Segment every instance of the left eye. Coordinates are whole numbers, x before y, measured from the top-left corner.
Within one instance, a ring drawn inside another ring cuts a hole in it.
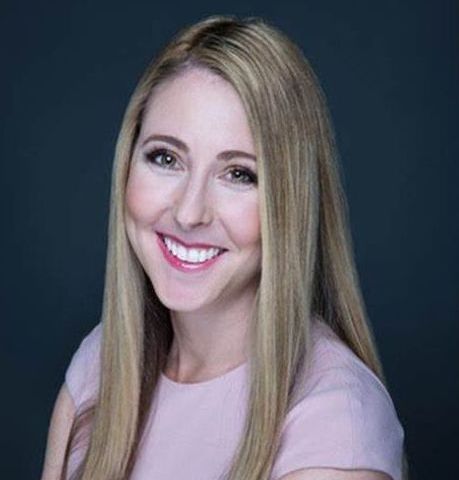
[[[233,178],[237,179],[236,180],[236,183],[251,184],[256,184],[257,182],[257,177],[253,172],[249,170],[244,168],[237,167],[231,169],[229,173],[233,173]],[[240,180],[242,177],[243,181]]]

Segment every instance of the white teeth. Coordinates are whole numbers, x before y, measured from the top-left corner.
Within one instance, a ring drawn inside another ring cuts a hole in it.
[[[178,256],[178,257],[183,259],[186,258],[187,254],[186,250],[184,247],[180,246],[176,247],[177,246],[173,245],[172,250],[174,251],[174,255]]]
[[[185,247],[174,242],[168,237],[164,236],[163,238],[168,249],[173,255],[184,261],[195,263],[200,263],[210,259],[217,255],[221,250],[216,248],[206,249],[194,249],[196,248],[189,249],[185,248]]]

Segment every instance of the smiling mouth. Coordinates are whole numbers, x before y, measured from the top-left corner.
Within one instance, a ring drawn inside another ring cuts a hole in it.
[[[213,248],[188,248],[181,245],[162,234],[157,233],[168,254],[180,262],[190,265],[202,265],[212,260],[226,252],[228,250],[215,247]]]

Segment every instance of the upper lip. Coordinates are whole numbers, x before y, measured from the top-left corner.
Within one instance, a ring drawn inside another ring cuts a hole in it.
[[[202,243],[198,243],[190,244],[175,236],[167,233],[159,232],[157,233],[161,235],[162,236],[166,236],[173,240],[175,242],[181,244],[185,247],[190,249],[191,248],[200,248],[205,249],[216,248],[222,250],[227,250],[223,248],[215,245],[213,245]]]

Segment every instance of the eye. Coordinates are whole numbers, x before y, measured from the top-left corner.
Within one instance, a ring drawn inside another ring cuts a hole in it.
[[[233,178],[236,178],[235,183],[238,183],[246,185],[257,184],[257,175],[248,168],[234,167],[228,172],[233,174]]]
[[[148,162],[165,169],[172,169],[177,160],[173,154],[166,149],[160,148],[162,149],[155,149],[145,154]],[[229,173],[233,175],[234,180],[233,183],[248,185],[257,184],[257,175],[251,170],[247,168],[237,166],[230,168]]]
[[[146,154],[145,155],[148,161],[153,164],[166,169],[171,169],[175,161],[176,163],[176,158],[169,151],[165,149],[156,149]],[[164,159],[157,161],[158,158]]]

